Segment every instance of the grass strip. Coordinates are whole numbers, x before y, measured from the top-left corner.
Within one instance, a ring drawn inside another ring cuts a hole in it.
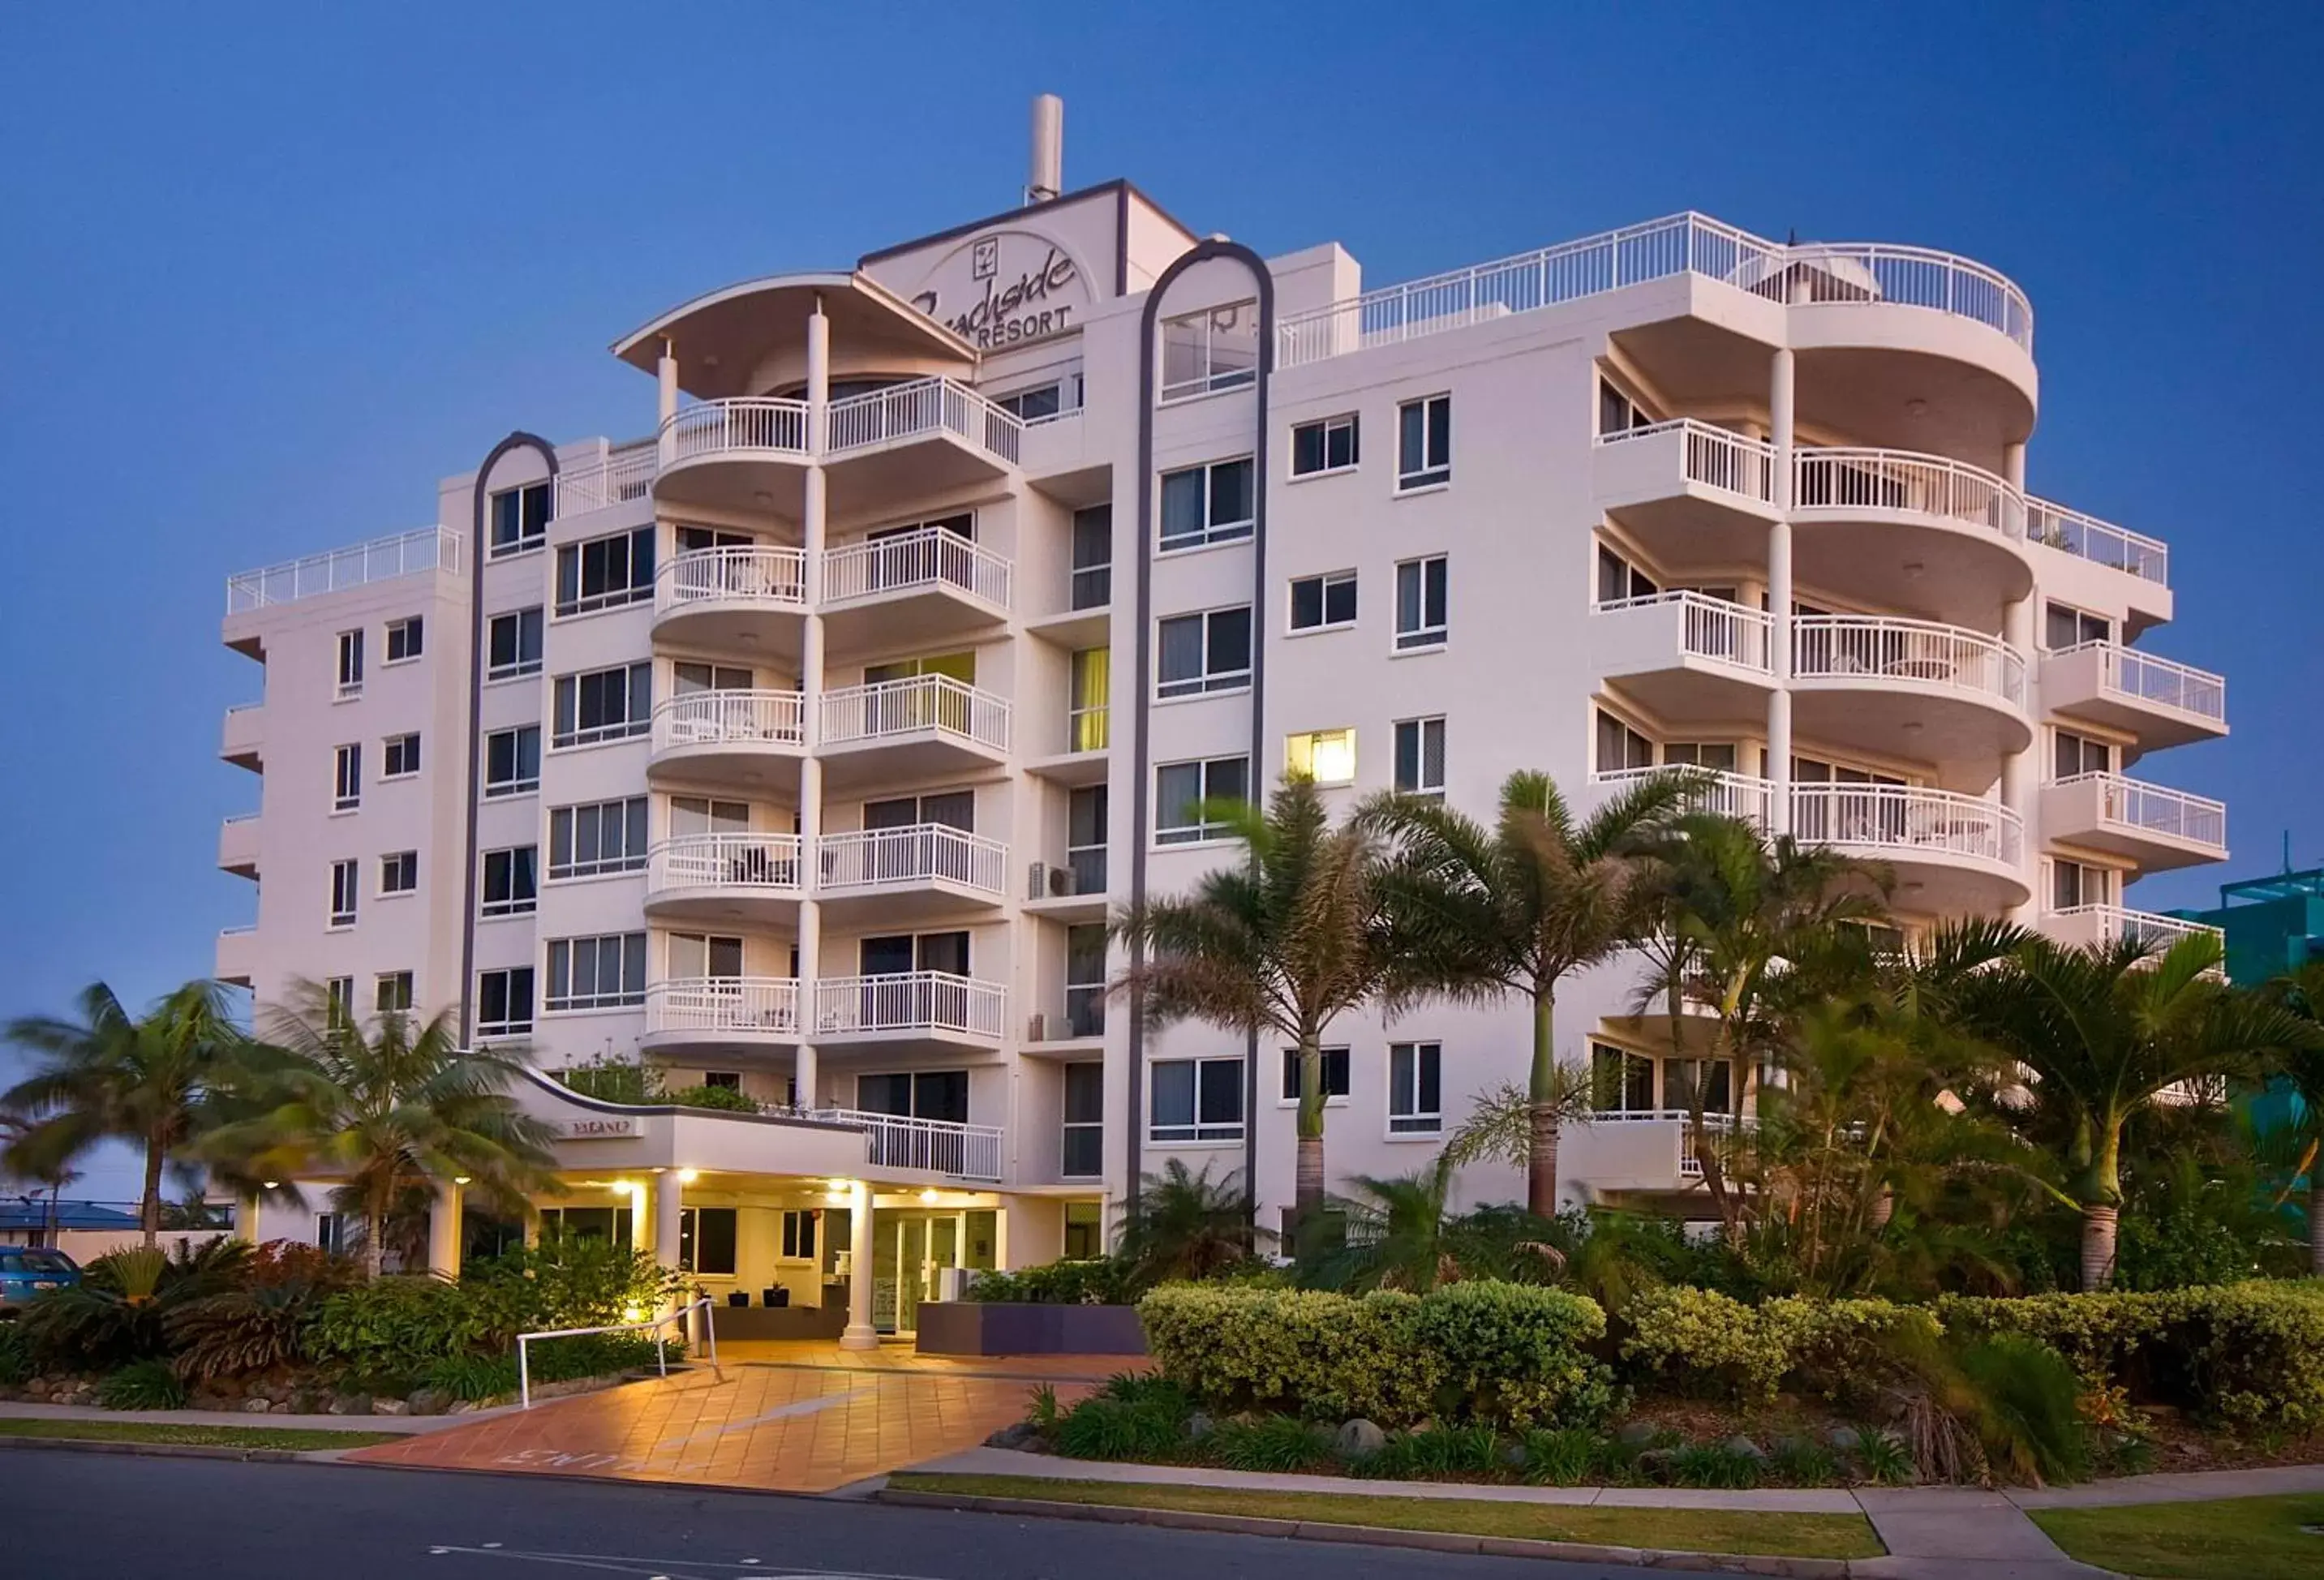
[[[1499,1501],[1259,1491],[1157,1484],[1060,1481],[1039,1477],[899,1472],[888,1480],[897,1491],[1118,1506],[1502,1538],[1649,1548],[1718,1554],[1840,1558],[1872,1557],[1885,1553],[1868,1520],[1858,1515],[1552,1505]]]
[[[2153,1580],[2314,1580],[2324,1572],[2324,1493],[2202,1502],[2028,1510],[2036,1524],[2068,1554],[2081,1562]]]
[[[369,1432],[158,1422],[0,1417],[0,1437],[309,1451],[362,1447],[396,1440],[398,1435]]]

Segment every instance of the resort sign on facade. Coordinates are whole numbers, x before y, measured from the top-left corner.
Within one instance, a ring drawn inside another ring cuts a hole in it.
[[[1052,240],[1028,230],[1004,229],[971,237],[939,259],[909,297],[910,302],[982,350],[997,350],[1047,339],[1079,326],[1075,315],[1093,299],[1085,276],[1074,258]]]

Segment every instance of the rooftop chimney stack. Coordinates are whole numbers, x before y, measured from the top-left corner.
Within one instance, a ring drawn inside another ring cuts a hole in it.
[[[1063,103],[1055,94],[1041,94],[1032,100],[1029,177],[1024,198],[1028,206],[1056,200],[1062,189]]]

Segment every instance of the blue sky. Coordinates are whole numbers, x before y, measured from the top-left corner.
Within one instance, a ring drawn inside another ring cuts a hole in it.
[[[2170,541],[2181,618],[2147,645],[2229,675],[2230,740],[2150,758],[2150,776],[2228,800],[2234,876],[2324,859],[2319,734],[2317,367],[2324,364],[2324,191],[2314,162],[2324,124],[2313,81],[2324,14],[2316,6],[1820,5],[1675,6],[1086,6],[472,5],[17,8],[0,69],[0,293],[10,312],[0,428],[20,596],[0,635],[16,703],[0,715],[0,803],[22,841],[0,911],[0,1016],[56,1007],[95,976],[139,1000],[209,968],[215,931],[253,914],[248,885],[213,868],[218,819],[255,804],[255,781],[215,758],[222,709],[258,695],[259,670],[217,641],[226,573],[429,522],[436,484],[518,426],[562,438],[650,427],[652,384],[609,357],[605,344],[669,303],[744,275],[823,265],[1008,206],[1022,179],[1027,99],[1038,90],[1065,96],[1067,185],[1127,175],[1189,224],[1275,252],[1337,238],[1380,284],[1693,207],[1766,235],[1912,243],[1961,252],[2011,274],[2034,303],[2044,410],[2028,460],[2036,491]],[[2149,908],[2209,901],[2220,873],[2150,880],[2130,896]]]

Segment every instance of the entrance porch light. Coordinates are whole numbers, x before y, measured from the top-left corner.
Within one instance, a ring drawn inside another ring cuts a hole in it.
[[[677,1172],[679,1184],[689,1185],[696,1183],[700,1176],[698,1171],[691,1168],[683,1168]]]
[[[931,1187],[923,1189],[919,1194],[919,1199],[924,1205],[935,1205],[940,1199],[939,1191]]]

